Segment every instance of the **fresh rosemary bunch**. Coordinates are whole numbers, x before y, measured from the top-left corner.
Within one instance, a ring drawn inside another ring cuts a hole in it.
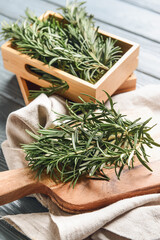
[[[45,95],[50,96],[54,94],[54,93],[58,93],[61,92],[61,93],[65,91],[69,88],[68,84],[65,81],[55,77],[39,69],[29,66],[28,65],[29,70],[34,73],[38,76],[39,76],[39,79],[42,79],[50,83],[52,85],[49,87],[41,87],[40,90],[29,90],[29,99],[33,99],[40,95],[42,93],[47,94]]]
[[[84,2],[69,1],[65,8],[62,9],[64,21],[60,22],[53,16],[49,16],[49,18],[40,20],[28,11],[26,11],[26,19],[22,19],[12,24],[3,23],[2,28],[1,37],[4,39],[10,39],[13,47],[14,47],[19,51],[43,62],[48,65],[56,67],[92,83],[96,83],[105,72],[115,64],[117,60],[121,57],[122,51],[120,47],[116,45],[116,41],[105,37],[98,33],[98,28],[96,28],[93,20],[93,16],[87,14],[85,7],[83,7]]]
[[[147,126],[149,119],[141,123],[140,118],[133,121],[128,120],[121,114],[115,110],[111,97],[106,93],[110,102],[110,108],[106,107],[104,102],[100,102],[91,97],[93,99],[89,102],[86,102],[81,98],[82,103],[75,103],[71,102],[66,105],[70,115],[58,115],[59,125],[54,127],[53,129],[47,129],[41,128],[37,134],[27,131],[35,140],[35,142],[22,146],[26,154],[26,159],[31,169],[37,172],[37,176],[41,176],[42,172],[45,172],[53,178],[57,178],[62,182],[66,182],[71,181],[71,184],[75,185],[81,175],[87,175],[92,178],[100,179],[109,181],[109,178],[104,170],[114,168],[115,172],[119,180],[122,170],[127,165],[129,169],[134,167],[135,156],[147,169],[151,170],[148,165],[148,156],[145,150],[145,145],[152,148],[152,145],[160,146],[152,138],[148,132],[152,128]],[[95,102],[91,101],[94,99]]]

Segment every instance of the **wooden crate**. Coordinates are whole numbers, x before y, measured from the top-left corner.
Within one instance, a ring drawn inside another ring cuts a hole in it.
[[[136,68],[138,64],[139,45],[133,42],[114,35],[103,31],[99,30],[99,33],[106,37],[110,37],[117,40],[117,44],[121,47],[123,51],[123,55],[110,70],[105,73],[97,82],[96,84],[92,84],[61,70],[51,66],[51,67],[36,59],[32,59],[27,55],[21,53],[15,49],[11,47],[11,42],[9,41],[3,44],[1,48],[3,57],[4,67],[8,70],[25,79],[37,85],[44,87],[48,87],[49,83],[41,79],[35,74],[29,70],[28,65],[37,68],[54,76],[61,79],[65,80],[69,85],[69,89],[63,93],[63,97],[67,98],[74,101],[79,101],[78,97],[81,93],[85,93],[90,95],[96,98],[101,101],[103,100],[107,100],[106,94],[101,90],[105,90],[111,95],[125,82]],[[59,21],[63,21],[62,16],[56,13],[48,11],[40,17],[42,19],[54,14]],[[88,96],[84,96],[84,100],[88,100]]]
[[[33,83],[25,79],[20,76],[17,75],[17,79],[22,93],[22,95],[24,99],[25,104],[27,105],[32,101],[28,99],[29,94],[29,90],[39,90],[40,88],[40,86]],[[136,78],[135,74],[132,74],[119,88],[114,94],[117,94],[133,90],[136,88]]]

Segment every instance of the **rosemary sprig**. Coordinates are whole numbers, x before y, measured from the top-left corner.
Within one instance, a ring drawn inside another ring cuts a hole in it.
[[[65,8],[62,8],[63,16],[65,21],[59,23],[54,16],[50,16],[47,20],[40,20],[28,11],[26,11],[26,19],[20,19],[19,21],[12,24],[3,23],[1,35],[3,39],[10,39],[13,47],[14,47],[19,51],[43,62],[48,65],[56,67],[92,83],[96,83],[105,72],[114,65],[121,56],[122,52],[121,48],[116,45],[116,41],[109,38],[104,37],[98,33],[98,28],[96,28],[93,20],[93,16],[87,14],[86,10],[83,6],[84,2],[70,1]]]
[[[31,72],[35,73],[38,77],[39,75],[39,79],[42,79],[50,83],[52,85],[49,87],[42,87],[38,90],[29,90],[29,99],[33,99],[40,95],[42,93],[47,94],[45,95],[50,96],[54,94],[55,93],[62,93],[68,89],[69,87],[67,83],[65,81],[55,77],[39,69],[29,66],[28,67]]]
[[[147,126],[149,119],[141,123],[140,118],[133,121],[128,120],[121,114],[115,110],[111,97],[106,93],[110,102],[110,108],[106,108],[104,102],[100,103],[97,99],[95,103],[93,101],[85,102],[81,97],[82,103],[75,103],[71,102],[66,104],[70,115],[59,115],[58,117],[59,125],[51,129],[40,128],[37,135],[27,131],[35,140],[35,142],[22,146],[26,154],[26,159],[31,169],[37,172],[37,176],[41,176],[44,171],[52,177],[58,179],[63,182],[71,181],[74,187],[80,176],[87,175],[92,178],[96,178],[106,180],[110,180],[104,170],[114,168],[118,179],[124,167],[127,166],[129,169],[134,167],[135,157],[147,168],[151,170],[148,165],[148,156],[145,150],[145,146],[152,147],[153,145],[160,146],[152,138],[148,132],[151,128]]]

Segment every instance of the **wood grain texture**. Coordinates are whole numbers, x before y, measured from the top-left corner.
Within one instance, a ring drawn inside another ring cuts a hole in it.
[[[135,6],[140,7],[143,9],[145,9],[149,11],[153,11],[155,13],[160,13],[160,1],[158,0],[151,0],[153,1],[147,0],[140,1],[138,0],[118,0],[120,1],[127,2],[125,3],[131,4]]]
[[[32,101],[28,99],[29,95],[29,90],[39,90],[40,88],[40,86],[32,83],[33,82],[28,81],[20,76],[18,75],[17,74],[17,78],[19,85],[19,86],[21,90],[22,95],[25,103],[27,105]],[[134,90],[135,88],[136,90],[136,83],[137,79],[135,74],[132,74],[117,90],[114,94],[114,95],[117,94]]]
[[[48,177],[47,175],[43,175],[41,180],[35,179],[35,174],[28,168],[5,171],[0,174],[0,205],[2,205],[20,198],[30,194],[37,193],[41,193],[46,194],[51,197],[52,201],[54,202],[63,210],[70,213],[79,213],[93,211],[123,199],[141,195],[156,193],[160,193],[160,161],[156,161],[148,164],[154,172],[149,172],[144,166],[137,164],[134,169],[128,170],[127,168],[123,170],[120,180],[118,180],[115,174],[114,169],[108,170],[104,170],[110,178],[109,182],[101,180],[93,180],[86,177],[82,177],[77,183],[73,190],[69,182],[65,184],[61,183],[56,185],[53,180]]]
[[[152,173],[145,168],[141,165],[137,165],[134,169],[129,170],[127,169],[123,171],[120,181],[118,181],[115,175],[114,171],[110,170],[106,171],[111,179],[109,182],[99,180],[95,180],[83,179],[76,185],[74,189],[70,188],[69,184],[62,185],[54,189],[54,195],[56,198],[57,203],[60,207],[66,211],[71,212],[83,212],[95,210],[120,200],[136,196],[160,192],[160,161],[156,161],[158,162],[153,162],[149,164],[153,171]]]

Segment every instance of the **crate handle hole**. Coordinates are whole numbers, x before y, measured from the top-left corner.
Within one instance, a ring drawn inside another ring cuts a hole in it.
[[[26,63],[25,68],[28,73],[33,75],[39,78],[42,78],[42,75],[46,73],[46,72],[43,71],[31,65],[27,64]]]

